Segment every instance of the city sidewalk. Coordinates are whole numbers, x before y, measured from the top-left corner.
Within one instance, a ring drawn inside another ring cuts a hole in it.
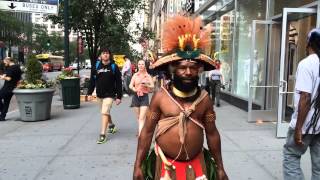
[[[19,122],[19,111],[11,112],[8,116],[8,121],[0,122],[0,180],[94,180],[109,180],[113,179],[126,180],[132,179],[132,174],[137,142],[135,135],[137,131],[137,125],[133,111],[129,108],[130,98],[124,98],[122,104],[118,106],[114,105],[112,111],[112,117],[119,130],[116,134],[110,135],[107,143],[100,145],[96,144],[100,128],[100,115],[97,106],[94,102],[88,102],[82,103],[80,109],[64,110],[57,96],[54,95],[51,120],[36,122]],[[285,140],[275,138],[275,123],[254,124],[246,122],[247,113],[223,102],[221,107],[216,109],[217,115],[217,123],[222,139],[222,151],[225,168],[231,180],[263,180],[282,179],[282,147]],[[302,161],[303,166],[307,179],[310,179],[310,156],[305,156]]]

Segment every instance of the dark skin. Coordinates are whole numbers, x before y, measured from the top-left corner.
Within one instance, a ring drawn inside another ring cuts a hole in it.
[[[302,130],[303,125],[306,119],[307,115],[310,110],[311,104],[311,94],[306,92],[300,92],[300,97],[298,107],[298,114],[297,121],[295,129],[294,140],[295,138],[295,143],[299,146],[303,146],[304,144],[302,140],[303,139]],[[314,53],[314,52],[311,47],[307,47],[307,54],[311,54]]]
[[[303,146],[304,144],[302,140],[302,127],[306,119],[306,118],[311,106],[311,94],[306,92],[301,92],[298,106],[298,116],[296,125],[295,130],[295,136],[294,134],[295,143],[299,146]]]
[[[168,117],[178,116],[181,111],[180,110],[165,93],[163,90],[156,92],[152,98],[149,109],[146,121],[139,137],[136,160],[135,162],[133,180],[144,180],[141,168],[142,161],[146,156],[150,147],[155,128],[159,120]],[[208,95],[197,107],[195,112],[191,114],[192,118],[204,124],[208,147],[217,164],[217,174],[218,180],[229,180],[224,169],[221,154],[221,147],[220,136],[215,124],[214,118],[212,121],[205,121],[205,115],[214,114],[213,104]],[[202,150],[204,138],[203,131],[200,127],[191,121],[187,121],[187,134],[185,138],[185,143],[187,152],[190,159],[195,158]],[[157,138],[156,141],[166,156],[173,159],[176,158],[179,153],[181,145],[178,134],[178,127],[175,125],[162,135]],[[196,63],[187,61],[180,61],[176,66],[174,73],[178,76],[187,78],[198,76],[200,66]],[[184,108],[188,108],[193,103],[176,99]],[[187,156],[183,150],[177,160],[185,161]],[[183,80],[183,82],[187,83],[191,80]]]

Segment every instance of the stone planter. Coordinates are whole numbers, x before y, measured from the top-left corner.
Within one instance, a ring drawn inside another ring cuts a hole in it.
[[[51,111],[51,106],[53,94],[55,90],[51,88],[45,88],[43,89],[16,89],[12,92],[15,94],[19,108],[21,120],[24,121],[37,121],[46,120],[50,119]]]

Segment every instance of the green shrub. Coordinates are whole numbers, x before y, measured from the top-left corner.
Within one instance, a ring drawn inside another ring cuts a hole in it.
[[[42,64],[34,57],[36,56],[30,56],[27,61],[26,66],[25,76],[25,80],[20,81],[18,84],[17,88],[24,89],[34,89],[45,88],[49,88],[54,86],[54,83],[51,81],[47,81],[42,79]]]
[[[41,80],[42,74],[42,66],[40,62],[34,57],[36,56],[31,56],[28,60],[26,64],[26,73],[25,71],[26,81],[29,83],[36,84],[37,82],[37,81]]]

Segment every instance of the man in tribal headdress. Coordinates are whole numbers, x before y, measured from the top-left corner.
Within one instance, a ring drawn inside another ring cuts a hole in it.
[[[167,21],[164,26],[163,33],[163,50],[167,55],[156,61],[152,66],[157,70],[162,70],[167,69],[171,77],[171,83],[167,89],[163,87],[160,91],[156,92],[152,98],[146,120],[139,139],[133,177],[134,180],[150,179],[159,180],[214,180],[212,179],[224,180],[228,180],[222,161],[220,136],[215,124],[216,116],[213,107],[213,103],[205,90],[201,90],[198,86],[198,75],[203,68],[206,71],[214,69],[214,61],[200,52],[208,46],[210,41],[211,30],[209,27],[201,28],[201,18],[192,19],[188,17],[180,16],[175,16]],[[156,129],[155,138],[156,143],[154,150],[147,156],[155,129]],[[203,148],[204,134],[206,135],[207,142],[209,150]]]

